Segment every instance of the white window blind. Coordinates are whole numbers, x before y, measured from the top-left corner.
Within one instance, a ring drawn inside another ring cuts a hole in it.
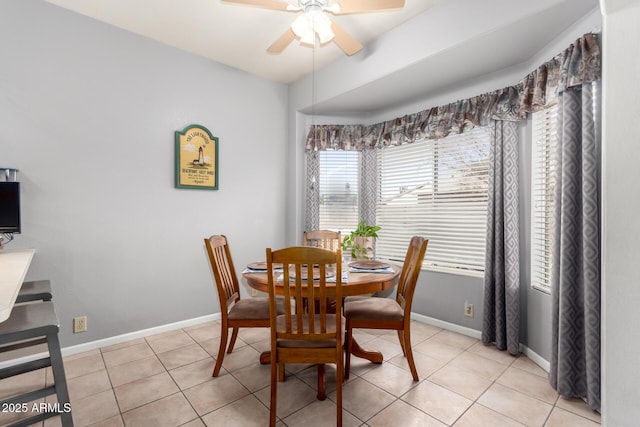
[[[377,224],[382,227],[377,244],[376,256],[393,260],[403,260],[412,235],[422,235],[429,240],[424,268],[462,274],[481,275],[484,270],[488,176],[489,164],[489,128],[477,128],[471,131],[437,140],[429,140],[383,149],[378,153],[379,193]]]
[[[556,105],[532,114],[533,140],[532,183],[532,224],[531,239],[532,243],[531,256],[531,279],[533,288],[550,293],[551,269],[551,244],[555,183],[554,175],[555,163],[554,153],[557,139],[556,134],[557,105]]]
[[[320,200],[319,228],[329,230],[340,231],[344,233],[349,232],[357,227],[358,219],[359,183],[359,153],[355,151],[344,151],[329,150],[319,152],[320,172],[320,180],[319,184]]]

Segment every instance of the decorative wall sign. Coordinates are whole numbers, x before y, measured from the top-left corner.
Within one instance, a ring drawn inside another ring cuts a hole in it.
[[[213,136],[205,127],[198,125],[189,125],[184,130],[175,132],[176,168],[176,188],[184,188],[218,190],[218,138]]]

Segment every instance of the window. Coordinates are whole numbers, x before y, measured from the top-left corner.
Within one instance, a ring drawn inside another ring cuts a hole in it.
[[[488,176],[489,167],[490,133],[489,128],[485,127],[437,140],[427,140],[380,150],[378,155],[379,197],[377,212],[377,224],[382,227],[377,244],[376,256],[393,260],[403,260],[409,240],[414,235],[421,235],[430,240],[424,265],[427,269],[474,275],[481,275],[484,270]]]
[[[342,151],[328,150],[319,152],[320,176],[319,183],[320,201],[319,228],[344,232],[349,232],[357,227],[359,212],[358,208],[359,192],[359,153],[355,151]]]
[[[556,129],[557,105],[556,105],[532,114],[533,140],[532,173],[532,223],[531,240],[532,244],[531,253],[531,283],[534,288],[550,294],[551,266],[551,242],[555,184],[554,173],[555,163],[554,154],[556,143]]]

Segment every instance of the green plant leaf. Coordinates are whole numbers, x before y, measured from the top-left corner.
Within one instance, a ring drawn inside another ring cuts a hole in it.
[[[360,220],[355,230],[353,230],[350,234],[345,236],[342,243],[342,248],[344,252],[350,251],[352,258],[356,258],[356,252],[361,252],[365,249],[359,245],[354,242],[357,237],[365,237],[378,238],[377,232],[382,228],[376,225],[370,226],[366,224],[364,220]]]

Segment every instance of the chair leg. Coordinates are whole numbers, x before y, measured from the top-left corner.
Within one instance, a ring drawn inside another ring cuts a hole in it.
[[[228,354],[231,353],[235,345],[238,334],[239,328],[235,327],[234,326],[232,333],[231,339],[229,343],[229,345],[227,351]]]
[[[55,334],[47,335],[47,341],[55,387],[57,398],[61,406],[61,414],[60,412],[61,422],[63,427],[73,427],[73,421],[71,413],[69,395],[68,391],[59,341],[57,333]]]
[[[350,322],[347,318],[346,323],[346,333],[345,335],[346,345],[345,363],[344,370],[344,378],[345,380],[349,379],[351,354],[353,343],[353,331]]]
[[[400,345],[403,352],[403,354],[406,358],[407,353],[406,352],[404,338],[404,332],[401,330],[397,330],[397,333]]]
[[[284,382],[285,378],[285,371],[284,364],[283,362],[279,362],[278,365],[278,381],[280,382]]]
[[[404,345],[406,352],[406,356],[414,381],[419,381],[419,379],[416,368],[415,363],[413,356],[410,338],[410,329],[405,327],[404,332]]]
[[[270,385],[270,421],[269,423],[270,427],[276,427],[276,414],[277,394],[278,372],[278,368],[279,364],[276,360],[276,355],[271,354],[271,359]]]
[[[336,366],[336,395],[337,417],[337,426],[340,427],[342,426],[342,388],[344,379],[343,372],[343,366],[342,353],[340,353],[340,356],[337,361]]]
[[[217,377],[223,362],[228,335],[228,328],[223,325],[220,340],[220,344],[215,366],[212,375],[213,377]]]
[[[325,364],[319,362],[317,369],[318,370],[317,375],[317,400],[322,400],[320,401],[326,400],[326,381]]]

